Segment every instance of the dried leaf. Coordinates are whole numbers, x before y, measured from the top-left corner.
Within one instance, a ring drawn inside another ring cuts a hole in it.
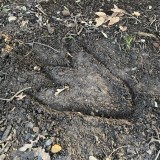
[[[65,87],[61,89],[57,89],[56,93],[55,91],[55,96],[57,96],[62,92],[67,89],[69,89],[69,86],[65,86]]]
[[[24,20],[23,22],[22,20],[20,27],[27,27],[28,23],[28,20]]]
[[[9,43],[11,41],[11,37],[8,35],[2,34],[2,36],[3,36],[6,43]]]
[[[106,18],[107,17],[106,13],[102,12],[95,12],[96,15],[100,17]]]
[[[120,18],[118,17],[112,17],[109,22],[108,25],[110,26],[118,22],[119,22]]]
[[[135,11],[131,14],[137,17],[139,17],[141,14],[138,12]]]
[[[37,127],[33,127],[33,131],[36,133],[40,132],[39,131],[39,128]]]
[[[96,25],[96,27],[98,27],[102,25],[105,21],[105,18],[104,17],[100,17],[95,19]]]
[[[61,151],[62,149],[62,147],[60,145],[56,144],[52,146],[51,151],[53,153],[57,153]]]
[[[17,100],[21,100],[25,97],[27,96],[24,94],[22,93],[24,92],[20,93],[20,94],[16,96]]]
[[[4,51],[8,53],[10,53],[13,49],[14,48],[9,45],[5,45]]]
[[[127,30],[127,26],[119,26],[119,29],[123,32]]]
[[[114,3],[114,8],[110,10],[116,13],[125,13],[126,11],[125,10],[118,8]]]

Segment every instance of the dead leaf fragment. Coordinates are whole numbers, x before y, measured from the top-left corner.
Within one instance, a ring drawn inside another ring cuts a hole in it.
[[[96,15],[100,17],[106,18],[107,17],[106,13],[102,12],[95,12]]]
[[[115,13],[125,13],[126,11],[122,9],[118,8],[114,3],[114,8],[110,10],[113,11]]]
[[[107,15],[105,14],[107,13],[101,12],[95,12],[96,15],[99,16],[99,17],[95,19],[96,23],[96,27],[100,26],[104,23],[108,22],[109,21],[108,25],[110,26],[120,21],[120,17],[122,17],[126,11],[117,7],[115,4],[113,9],[110,10],[113,12],[111,16]]]
[[[119,26],[119,29],[123,32],[127,30],[127,26]]]
[[[102,25],[105,21],[105,18],[104,17],[100,17],[95,19],[96,25],[96,27],[98,27]]]
[[[119,22],[120,18],[118,17],[111,17],[109,22],[108,25],[110,26],[118,22]]]
[[[160,43],[154,42],[153,45],[155,48],[159,48],[160,50]]]
[[[9,45],[5,45],[5,47],[3,50],[5,51],[3,52],[10,53],[12,50],[14,48]]]
[[[33,127],[33,131],[36,133],[40,132],[39,131],[39,128],[37,127]]]
[[[56,144],[52,146],[51,151],[53,153],[57,153],[61,151],[62,149],[62,147],[60,145]]]
[[[141,14],[138,12],[135,11],[131,14],[137,17],[139,17]]]
[[[24,20],[23,22],[22,20],[20,27],[27,27],[29,21],[28,20]]]
[[[16,96],[17,100],[20,100],[25,99],[23,98],[27,96],[24,94],[22,93],[24,92],[20,93],[20,94]]]
[[[57,96],[62,92],[67,89],[69,89],[69,86],[65,86],[65,87],[61,89],[57,89],[56,93],[55,91],[55,96]]]
[[[8,35],[2,34],[2,36],[3,36],[6,43],[9,43],[11,41],[11,37]]]

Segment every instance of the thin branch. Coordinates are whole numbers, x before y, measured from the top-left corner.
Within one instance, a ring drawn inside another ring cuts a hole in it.
[[[132,15],[132,14],[126,12],[123,14],[125,14],[132,17],[132,18],[136,20],[140,23],[142,22],[137,18]]]
[[[110,158],[113,153],[122,148],[127,147],[128,147],[127,144],[126,146],[122,146],[117,148],[111,152],[108,158]]]
[[[51,49],[56,52],[61,52],[48,45],[38,42],[33,42],[31,43],[24,43],[27,44],[33,47],[34,44],[36,44],[47,47]]]
[[[160,154],[160,150],[159,150],[155,159],[156,160],[158,160],[158,158]]]
[[[10,98],[9,99],[1,98],[0,99],[0,100],[10,102],[11,101],[18,95],[22,92],[26,90],[31,88],[32,87],[29,87],[25,88],[19,91],[14,95]]]

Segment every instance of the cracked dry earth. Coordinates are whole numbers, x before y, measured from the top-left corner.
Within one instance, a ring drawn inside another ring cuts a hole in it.
[[[55,26],[55,30],[51,35],[42,27],[38,25],[31,12],[31,16],[23,13],[24,18],[30,17],[30,24],[26,30],[19,28],[18,23],[10,23],[6,22],[0,29],[3,34],[1,38],[2,48],[5,44],[3,35],[9,35],[14,49],[8,54],[1,52],[0,63],[0,98],[8,98],[14,95],[18,91],[27,87],[32,87],[23,93],[27,96],[21,100],[14,99],[10,102],[0,101],[0,114],[1,118],[0,123],[1,127],[0,134],[0,155],[5,154],[5,159],[37,159],[34,152],[33,148],[40,147],[44,148],[46,152],[50,154],[51,159],[60,160],[74,160],[87,159],[94,160],[93,157],[99,160],[106,160],[107,157],[117,160],[122,159],[135,159],[150,160],[156,158],[159,148],[159,113],[160,91],[160,76],[159,71],[160,67],[159,52],[150,45],[146,47],[136,44],[132,46],[131,50],[126,52],[120,49],[116,37],[104,38],[100,32],[87,29],[78,36],[72,40],[67,38],[68,30],[62,23],[52,22]],[[45,12],[48,16],[61,9],[64,3],[72,12],[77,5],[73,2],[49,2],[40,3]],[[90,9],[90,7],[96,11],[100,8],[101,2],[91,1],[85,1],[76,9],[83,12]],[[20,147],[34,139],[39,134],[46,136],[30,149],[24,152],[19,151]],[[10,2],[12,10],[17,5],[21,5],[38,12],[34,7],[37,3],[30,1],[24,2]],[[50,152],[51,145],[46,145],[47,139],[52,139],[52,144],[60,144],[63,150],[55,154]],[[145,3],[140,3],[141,9],[145,9],[149,4],[156,8],[156,3],[151,4],[145,0]],[[28,123],[40,129],[36,133]],[[107,6],[115,3],[106,1]],[[136,11],[136,4],[132,9]],[[2,13],[4,21],[6,15]],[[4,149],[2,143],[8,147]],[[63,91],[57,94],[58,89]],[[123,7],[124,2],[119,2]],[[88,8],[88,3],[93,4]],[[149,39],[149,44],[153,41]],[[7,140],[9,134],[11,138]],[[135,26],[131,25],[133,30]],[[138,4],[140,2],[134,1]],[[111,35],[114,33],[107,33]],[[54,7],[55,11],[52,11]]]

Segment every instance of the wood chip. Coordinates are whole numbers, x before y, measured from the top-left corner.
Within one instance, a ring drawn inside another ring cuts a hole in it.
[[[69,86],[65,86],[65,87],[61,89],[57,89],[56,93],[55,91],[55,96],[57,96],[62,92],[65,90],[68,90],[69,88]]]

